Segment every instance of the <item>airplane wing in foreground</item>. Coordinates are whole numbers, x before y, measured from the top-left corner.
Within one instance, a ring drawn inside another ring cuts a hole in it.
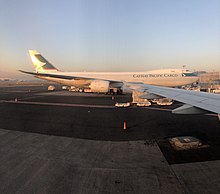
[[[140,96],[141,98],[152,99],[152,96],[156,97],[154,98],[159,98],[163,97],[170,98],[176,101],[178,101],[184,103],[184,105],[180,107],[173,110],[172,113],[179,114],[195,114],[207,112],[216,113],[220,116],[220,94],[216,94],[203,92],[192,91],[174,88],[162,87],[143,84],[138,84],[140,85],[134,85],[135,90],[142,91],[140,92],[145,92],[147,93]],[[132,89],[132,85],[130,85],[131,87]]]

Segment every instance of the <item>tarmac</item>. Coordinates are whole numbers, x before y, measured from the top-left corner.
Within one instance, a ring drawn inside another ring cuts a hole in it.
[[[0,86],[0,193],[105,193],[179,193],[220,193],[220,125],[216,116],[210,115],[173,115],[170,110],[182,104],[176,102],[173,106],[160,107],[156,105],[150,107],[138,108],[134,106],[127,108],[117,108],[113,105],[117,102],[126,102],[131,101],[131,95],[116,95],[112,101],[112,96],[100,94],[90,94],[69,92],[60,90],[48,92],[45,84],[24,85],[15,86]],[[183,135],[193,136],[202,140],[206,147],[194,150],[176,151],[169,145],[167,138]],[[126,121],[126,131],[122,128]]]

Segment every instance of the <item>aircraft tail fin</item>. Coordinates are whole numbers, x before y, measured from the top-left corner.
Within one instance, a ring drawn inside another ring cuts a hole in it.
[[[56,68],[41,55],[38,51],[34,50],[29,50],[29,54],[31,58],[33,64],[35,68],[36,72],[42,72],[40,73],[45,72],[43,73],[50,72],[56,72],[59,70]]]

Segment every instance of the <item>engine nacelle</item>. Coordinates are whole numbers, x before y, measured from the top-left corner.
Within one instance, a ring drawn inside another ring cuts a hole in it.
[[[105,93],[109,92],[110,84],[110,82],[109,81],[95,80],[93,81],[92,81],[89,87],[90,87],[92,93],[93,92],[101,93]]]

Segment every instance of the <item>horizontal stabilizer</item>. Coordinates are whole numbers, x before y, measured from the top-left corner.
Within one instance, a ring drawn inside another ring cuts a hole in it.
[[[184,105],[173,110],[172,109],[172,113],[177,114],[203,114],[208,112],[204,110],[193,106],[192,105],[184,104]]]

